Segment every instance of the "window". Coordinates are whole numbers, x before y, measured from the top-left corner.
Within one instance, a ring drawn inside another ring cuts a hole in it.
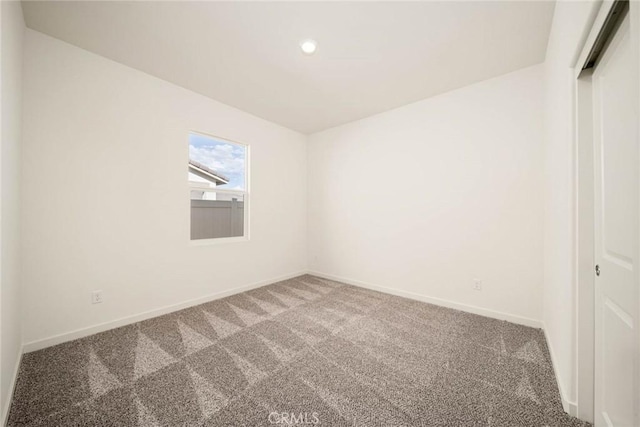
[[[239,238],[248,236],[248,192],[247,177],[248,147],[244,145],[209,136],[196,133],[189,133],[189,152],[188,175],[190,198],[190,235],[192,240],[231,238]]]

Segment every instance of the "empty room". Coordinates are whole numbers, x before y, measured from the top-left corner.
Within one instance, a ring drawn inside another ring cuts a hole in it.
[[[0,425],[14,427],[331,426],[376,427],[640,427],[640,0],[434,1],[0,1]]]

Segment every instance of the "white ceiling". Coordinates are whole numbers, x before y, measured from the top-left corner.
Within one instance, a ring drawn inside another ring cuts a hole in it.
[[[29,27],[258,116],[304,133],[311,133],[358,119],[544,61],[554,4],[548,1],[460,2],[177,2],[23,1],[26,22]],[[302,55],[298,42],[306,37],[318,40],[318,50],[314,56]]]

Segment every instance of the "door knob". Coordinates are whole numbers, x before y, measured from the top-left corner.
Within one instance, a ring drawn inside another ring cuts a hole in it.
[[[595,268],[595,272],[597,276],[600,276],[600,269],[599,265],[596,265]]]

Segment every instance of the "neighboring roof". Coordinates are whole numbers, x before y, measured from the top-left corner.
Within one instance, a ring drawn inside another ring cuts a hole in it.
[[[217,184],[229,184],[229,178],[202,164],[189,158],[189,171],[202,178],[208,180]]]

